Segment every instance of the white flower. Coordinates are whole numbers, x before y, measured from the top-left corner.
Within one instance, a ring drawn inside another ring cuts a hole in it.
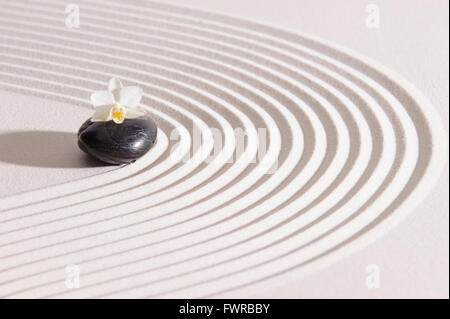
[[[139,104],[143,93],[141,88],[134,86],[123,87],[121,81],[113,77],[109,82],[107,91],[97,91],[91,95],[91,101],[95,109],[95,112],[91,119],[93,121],[108,121],[112,120],[118,124],[122,123],[126,119],[138,118],[146,113],[139,108]]]

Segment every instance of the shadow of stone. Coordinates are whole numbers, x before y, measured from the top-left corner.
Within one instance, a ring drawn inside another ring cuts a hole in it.
[[[77,135],[74,133],[51,131],[19,131],[0,135],[0,161],[19,165],[40,167],[59,168],[74,168],[97,167],[106,166],[106,164],[100,162],[90,157],[79,149],[77,143]]]

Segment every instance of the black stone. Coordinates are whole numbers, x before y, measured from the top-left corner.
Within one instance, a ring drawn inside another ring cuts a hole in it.
[[[93,122],[89,119],[81,126],[78,132],[78,146],[86,153],[103,162],[119,165],[133,162],[149,151],[156,141],[157,133],[157,127],[154,121],[148,116],[143,116],[133,119],[125,119],[121,124],[117,124],[113,121],[107,121]]]

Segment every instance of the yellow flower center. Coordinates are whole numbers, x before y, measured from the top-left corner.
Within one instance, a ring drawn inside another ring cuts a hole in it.
[[[114,117],[118,119],[122,119],[123,117],[123,112],[121,111],[117,111],[113,113]]]
[[[126,109],[120,105],[118,104],[116,104],[111,111],[112,118],[115,123],[119,124],[123,122],[125,118],[126,113]]]

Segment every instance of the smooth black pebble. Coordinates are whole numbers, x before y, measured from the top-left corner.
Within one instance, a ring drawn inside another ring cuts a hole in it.
[[[111,164],[124,164],[133,162],[149,151],[156,141],[157,133],[157,127],[154,121],[148,116],[143,116],[133,119],[125,119],[122,124],[117,124],[113,121],[109,121],[93,122],[89,119],[81,126],[78,132],[78,144],[81,150],[101,161]]]

